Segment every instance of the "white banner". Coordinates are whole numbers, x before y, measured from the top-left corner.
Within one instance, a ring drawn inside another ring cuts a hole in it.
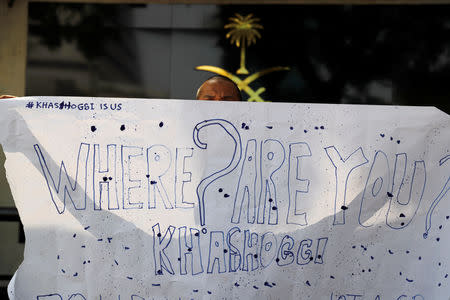
[[[26,234],[25,257],[9,287],[10,299],[63,300],[240,299],[413,300],[449,299],[450,291],[450,256],[450,198],[450,117],[436,108],[383,106],[223,102],[102,98],[25,97],[0,101],[1,142],[6,155],[7,176]]]

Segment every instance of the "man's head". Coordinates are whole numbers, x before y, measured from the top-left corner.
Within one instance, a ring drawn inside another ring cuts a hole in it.
[[[196,99],[199,100],[204,100],[227,101],[241,101],[242,99],[240,91],[236,84],[231,80],[223,76],[216,75],[206,80],[199,88],[197,92]]]

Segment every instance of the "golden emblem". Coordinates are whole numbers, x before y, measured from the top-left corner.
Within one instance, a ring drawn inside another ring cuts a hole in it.
[[[257,29],[263,29],[263,26],[257,23],[261,19],[257,18],[254,18],[252,13],[246,16],[245,17],[236,13],[234,17],[228,18],[231,22],[223,27],[230,30],[226,35],[226,39],[230,38],[231,44],[235,44],[239,48],[241,48],[240,59],[240,67],[235,73],[239,75],[248,75],[249,73],[245,66],[245,52],[246,48],[255,43],[257,38],[261,38],[261,35]],[[248,101],[255,101],[262,102],[265,100],[260,96],[265,90],[264,86],[255,91],[249,86],[250,83],[262,76],[275,71],[289,70],[289,67],[280,67],[280,66],[268,68],[250,75],[243,79],[235,75],[230,72],[218,67],[205,65],[195,67],[198,70],[207,71],[224,76],[234,81],[238,85],[239,89],[245,91],[249,96]]]

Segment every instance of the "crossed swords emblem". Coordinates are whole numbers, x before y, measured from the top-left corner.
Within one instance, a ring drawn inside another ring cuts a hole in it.
[[[250,75],[243,79],[241,79],[237,76],[221,68],[213,66],[206,65],[202,65],[195,68],[197,70],[207,71],[224,76],[230,79],[236,83],[240,90],[245,91],[249,96],[247,101],[260,102],[264,102],[263,98],[260,96],[266,89],[263,87],[258,88],[255,92],[249,85],[249,84],[257,79],[262,76],[276,71],[286,71],[291,69],[288,67],[283,67],[279,66],[268,68]]]

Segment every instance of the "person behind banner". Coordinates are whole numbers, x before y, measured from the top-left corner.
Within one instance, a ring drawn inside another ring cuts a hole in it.
[[[242,101],[242,97],[239,89],[235,82],[228,78],[220,75],[216,75],[204,81],[197,91],[196,98],[198,100],[228,101]]]

